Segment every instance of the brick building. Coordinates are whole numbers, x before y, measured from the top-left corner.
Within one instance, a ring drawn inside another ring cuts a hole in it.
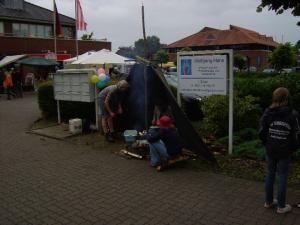
[[[169,53],[169,57],[171,61],[176,61],[177,52],[184,48],[189,47],[194,51],[205,50],[214,50],[229,49],[233,49],[235,54],[239,54],[245,56],[248,60],[249,66],[256,67],[259,71],[267,66],[267,58],[268,54],[272,52],[278,45],[273,39],[272,37],[267,37],[266,35],[262,35],[254,31],[239,27],[231,25],[228,30],[223,30],[206,27],[199,32],[187,37],[168,45],[166,48]]]
[[[0,59],[7,55],[27,54],[37,56],[46,57],[48,53],[55,52],[54,47],[54,40],[53,11],[41,7],[27,2],[23,0],[0,0]],[[62,26],[64,35],[63,37],[57,38],[57,60],[62,60],[76,56],[76,40],[75,42],[76,30],[75,19],[59,14],[60,22]],[[96,40],[86,41],[78,40],[79,50],[79,55],[90,50],[100,50],[104,48],[111,50],[111,42],[105,41],[98,41]]]

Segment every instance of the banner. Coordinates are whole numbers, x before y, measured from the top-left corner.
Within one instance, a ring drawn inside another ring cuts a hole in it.
[[[55,26],[55,35],[58,37],[63,37],[64,33],[63,35],[63,30],[61,25],[59,16],[55,0],[54,1],[54,6],[55,22],[54,20]]]
[[[80,3],[80,1],[78,0],[76,0],[76,28],[77,30],[86,31],[87,24],[86,23],[84,20],[82,9]]]

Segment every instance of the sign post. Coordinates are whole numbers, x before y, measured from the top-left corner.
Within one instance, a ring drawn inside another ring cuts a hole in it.
[[[229,154],[232,154],[233,144],[232,146],[233,128],[233,50],[217,50],[215,51],[203,51],[181,52],[177,53],[178,77],[177,100],[179,105],[181,105],[180,93],[195,98],[214,95],[225,95],[229,94],[229,141],[228,146]]]

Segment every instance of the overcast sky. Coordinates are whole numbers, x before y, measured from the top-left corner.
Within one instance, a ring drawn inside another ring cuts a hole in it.
[[[272,11],[264,9],[262,13],[256,13],[256,8],[261,0],[142,0],[80,0],[85,19],[88,25],[87,32],[94,31],[94,38],[99,39],[105,38],[112,43],[113,50],[115,50],[120,46],[133,46],[135,41],[143,36],[142,31],[141,6],[143,1],[145,8],[146,32],[147,36],[155,35],[159,37],[162,43],[169,44],[199,31],[206,26],[221,29],[228,29],[230,24],[254,30],[262,34],[273,37],[278,42],[289,42],[294,43],[300,40],[300,28],[296,24],[300,17],[295,17],[288,11],[281,15],[277,15]],[[74,18],[75,0],[56,0],[58,11],[60,13]],[[52,10],[53,8],[52,1],[47,0],[25,0],[27,1]]]

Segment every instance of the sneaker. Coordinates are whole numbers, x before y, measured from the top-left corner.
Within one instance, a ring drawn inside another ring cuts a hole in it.
[[[273,199],[273,202],[268,204],[269,203],[266,203],[264,204],[264,208],[270,209],[268,208],[274,208],[278,203],[277,199]]]
[[[163,169],[164,168],[160,165],[156,167],[157,172],[161,172]]]
[[[277,207],[279,208],[277,208],[277,213],[282,214],[290,212],[292,209],[291,205],[287,204],[286,205],[286,206],[282,208]]]

